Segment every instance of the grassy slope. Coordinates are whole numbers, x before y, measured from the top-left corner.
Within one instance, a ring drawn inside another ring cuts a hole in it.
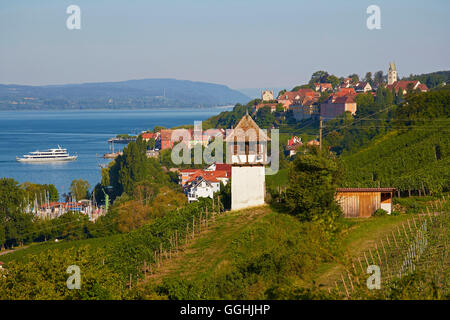
[[[255,261],[262,252],[276,252],[279,245],[280,250],[294,238],[302,239],[303,224],[299,222],[293,217],[273,212],[268,206],[249,210],[228,213],[221,217],[211,229],[205,232],[192,242],[184,252],[180,253],[178,257],[165,261],[155,274],[148,279],[149,283],[161,283],[164,278],[177,278],[195,280],[212,278],[220,274],[231,273],[239,266],[242,259],[251,260],[253,256]],[[366,219],[343,220],[345,232],[342,249],[350,255],[358,255],[369,247],[373,247],[374,242],[383,237],[411,216],[407,214],[402,215],[381,217]],[[290,280],[302,286],[310,286],[313,280],[326,286],[332,286],[332,281],[342,271],[340,266],[336,261],[317,265],[294,276],[289,276]],[[256,285],[249,298],[263,298],[264,285]],[[303,248],[307,250],[315,247],[309,243],[305,243]]]

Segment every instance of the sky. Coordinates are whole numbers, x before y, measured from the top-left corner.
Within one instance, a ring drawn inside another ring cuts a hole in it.
[[[271,0],[69,0],[0,0],[0,83],[36,85],[113,81],[150,78],[170,78],[218,83],[237,89],[248,88],[292,87],[307,82],[314,71],[325,70],[338,76],[346,76],[354,72],[363,77],[366,72],[387,71],[389,61],[395,61],[400,76],[450,69],[450,0],[339,0]],[[69,5],[78,5],[81,10],[81,30],[69,30],[66,26],[67,15],[66,10]],[[381,13],[381,29],[368,30],[366,23],[368,16],[366,10],[369,5],[378,5]]]

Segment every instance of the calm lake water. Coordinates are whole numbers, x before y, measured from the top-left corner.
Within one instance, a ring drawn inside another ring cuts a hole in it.
[[[80,179],[88,180],[92,188],[100,181],[101,177],[99,164],[108,163],[101,156],[105,153],[110,151],[110,144],[106,141],[120,133],[136,134],[144,130],[151,130],[154,126],[159,125],[170,127],[186,124],[193,124],[195,120],[204,120],[223,111],[232,109],[231,108],[191,109],[154,110],[143,111],[131,110],[109,111],[14,111],[0,112],[0,177],[11,177],[21,183],[27,181],[43,184],[54,184],[61,194],[68,192],[72,180]],[[70,154],[78,154],[78,159],[72,162],[39,164],[22,163],[16,162],[16,156],[21,156],[35,150],[41,150],[58,147],[67,148]],[[115,151],[122,149],[125,145],[115,143]]]

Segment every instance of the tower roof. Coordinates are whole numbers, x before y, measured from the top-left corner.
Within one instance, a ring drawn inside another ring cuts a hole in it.
[[[270,141],[270,139],[259,127],[249,114],[248,113],[242,117],[238,124],[232,132],[226,139],[227,142],[234,142],[234,137],[238,135],[240,133],[246,134],[248,130],[254,130],[255,134],[256,132],[257,139],[259,142],[264,141]],[[247,136],[246,141],[247,139],[252,136]]]
[[[396,71],[396,67],[394,62],[390,62],[389,66],[389,70],[392,71]]]

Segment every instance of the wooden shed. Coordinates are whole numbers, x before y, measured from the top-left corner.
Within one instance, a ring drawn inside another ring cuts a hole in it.
[[[396,188],[338,188],[336,194],[336,199],[341,206],[345,217],[353,218],[358,217],[370,217],[378,209],[385,209],[389,215],[392,211],[392,198]]]

